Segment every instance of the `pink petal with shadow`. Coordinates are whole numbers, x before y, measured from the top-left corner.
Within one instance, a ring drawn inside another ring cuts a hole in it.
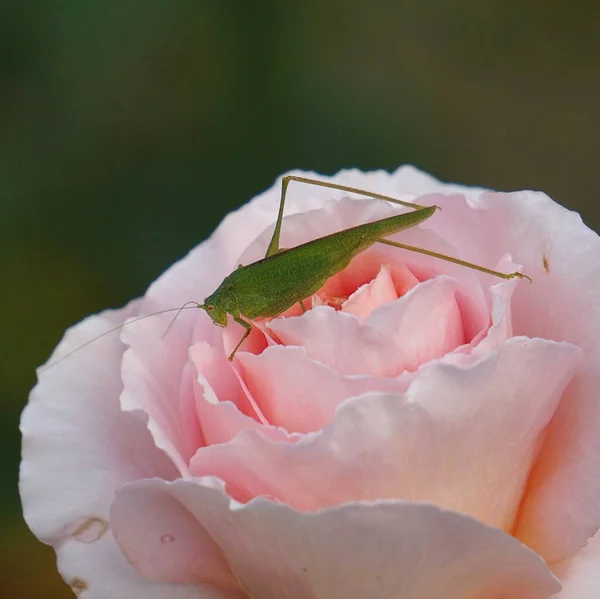
[[[348,297],[360,287],[373,281],[380,273],[382,267],[389,271],[396,294],[395,299],[403,295],[420,282],[407,267],[397,254],[387,251],[391,248],[375,245],[354,257],[347,268],[335,274],[326,281],[319,293],[325,296],[342,297]]]
[[[122,341],[130,346],[123,354],[121,366],[121,374],[124,386],[121,396],[121,406],[124,411],[141,413],[143,418],[147,419],[147,424],[156,445],[170,457],[183,475],[187,474],[189,459],[203,443],[198,426],[188,422],[190,413],[187,409],[184,414],[180,409],[183,371],[188,359],[188,337],[182,329],[174,327],[162,338],[169,320],[168,315],[164,317],[152,318],[133,323],[122,330]],[[188,315],[183,314],[179,326]]]
[[[255,413],[255,407],[251,404],[247,395],[239,382],[238,377],[227,357],[222,347],[214,347],[203,341],[199,341],[189,348],[189,357],[196,370],[196,378],[200,377],[201,386],[210,388],[210,394],[214,396],[213,403],[229,401],[233,403],[241,413],[252,418]]]
[[[509,250],[515,263],[523,264],[523,271],[533,278],[533,283],[519,282],[512,301],[513,334],[567,341],[583,349],[584,356],[581,368],[568,388],[550,425],[547,437],[533,473],[514,533],[551,563],[572,557],[600,527],[600,402],[597,397],[600,386],[600,272],[600,238],[582,223],[580,216],[563,208],[541,193],[527,191],[510,194],[483,193],[469,200],[475,209],[456,203],[451,218],[470,218],[474,234],[468,241],[475,253],[481,244],[493,255]]]
[[[510,340],[496,352],[466,368],[436,362],[422,369],[405,395],[370,393],[345,402],[339,407],[334,420],[319,433],[291,446],[275,443],[251,431],[245,431],[228,444],[199,449],[190,466],[193,476],[217,476],[227,482],[228,490],[241,500],[262,495],[277,498],[303,511],[311,511],[353,500],[402,499],[429,502],[470,515],[490,525],[510,531],[514,523],[530,470],[537,456],[545,429],[581,358],[581,352],[570,344],[520,338]]]
[[[382,305],[392,302],[398,298],[392,277],[388,267],[382,266],[375,279],[368,283],[358,288],[342,305],[342,311],[356,315],[363,322],[374,309]]]
[[[260,410],[270,424],[282,427],[288,432],[305,433],[317,431],[333,419],[335,411],[344,400],[371,391],[384,391],[402,393],[407,389],[409,382],[405,379],[377,378],[363,375],[343,376],[323,364],[310,360],[303,348],[274,346],[257,356],[252,354],[240,354],[238,361],[241,375]]]
[[[440,277],[420,284],[400,299],[375,309],[362,325],[355,316],[323,307],[318,307],[299,317],[272,320],[269,326],[285,345],[295,345],[305,347],[309,357],[343,374],[367,374],[383,377],[392,377],[406,370],[414,370],[424,363],[440,357],[464,343],[464,333],[459,309],[455,299],[456,283],[447,277]]]
[[[85,597],[92,599],[143,597],[155,599],[243,599],[238,596],[216,592],[205,585],[193,587],[155,583],[142,577],[127,563],[116,544],[108,525],[109,511],[116,489],[127,482],[151,477],[174,478],[179,474],[172,462],[155,446],[144,422],[129,413],[122,413],[119,402],[122,385],[119,368],[124,347],[117,335],[107,335],[49,369],[38,373],[39,381],[22,416],[23,456],[20,473],[20,488],[25,519],[32,530],[42,541],[55,547],[61,576],[75,589],[86,585]],[[50,362],[135,315],[135,308],[131,306],[123,310],[106,312],[86,319],[69,330],[51,358]]]
[[[219,399],[215,391],[201,370],[196,372],[195,397],[195,407],[197,416],[205,441],[205,445],[224,443],[236,437],[243,430],[256,430],[271,439],[283,442],[295,442],[295,439],[287,435],[285,431],[262,423],[240,411],[237,405],[231,401]],[[200,364],[206,368],[206,355],[213,349],[200,342],[190,348],[190,356],[194,364]],[[235,393],[241,393],[236,379]],[[223,398],[229,396],[221,389]]]
[[[349,504],[311,514],[299,513],[288,506],[261,499],[242,506],[233,501],[210,478],[169,483],[158,480],[141,481],[122,489],[116,497],[110,519],[122,549],[141,570],[159,580],[195,581],[201,572],[210,579],[211,571],[202,569],[202,557],[192,543],[176,547],[176,542],[159,551],[160,538],[166,533],[176,538],[209,535],[224,556],[247,596],[263,599],[280,599],[284,597],[320,597],[330,599],[374,597],[378,599],[421,599],[425,597],[452,599],[487,599],[500,596],[504,599],[544,599],[561,588],[541,558],[508,535],[468,517],[430,505],[397,501]],[[163,551],[173,552],[169,558]]]
[[[557,565],[553,565],[553,569],[564,585],[562,591],[556,595],[553,599],[595,599],[600,596],[600,570],[598,566],[600,562],[600,533],[596,533],[588,542],[586,546],[578,551],[574,557]]]

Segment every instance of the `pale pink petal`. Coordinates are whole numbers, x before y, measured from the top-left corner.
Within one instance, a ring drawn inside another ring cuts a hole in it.
[[[87,546],[84,552],[72,544],[67,544],[58,554],[58,567],[65,579],[77,596],[84,599],[249,599],[246,594],[238,589],[228,588],[211,584],[178,584],[151,580],[143,576],[128,562],[118,546],[111,532],[107,532],[98,542]]]
[[[404,379],[377,378],[363,375],[351,376],[343,376],[328,367],[309,359],[304,348],[294,347],[272,346],[258,356],[246,353],[239,355],[237,362],[241,375],[260,410],[270,424],[282,427],[289,432],[303,433],[317,431],[332,420],[336,409],[345,399],[371,391],[405,392],[409,382]]]
[[[155,447],[144,423],[131,414],[120,412],[119,397],[122,387],[119,368],[123,348],[118,335],[107,335],[47,370],[39,372],[39,382],[31,393],[30,402],[22,415],[23,453],[20,475],[20,488],[25,519],[37,537],[56,548],[60,572],[73,589],[87,588],[85,596],[91,599],[146,597],[154,599],[202,599],[212,597],[225,599],[225,595],[205,594],[203,590],[152,584],[142,578],[124,561],[108,527],[108,513],[116,489],[130,481],[157,476],[168,480],[177,476],[177,470],[161,451]],[[68,331],[49,362],[124,321],[136,311],[130,308],[88,318]]]
[[[118,493],[111,515],[111,521],[122,549],[139,568],[159,579],[170,579],[175,569],[168,566],[178,560],[186,561],[189,570],[177,569],[180,582],[195,580],[194,562],[202,559],[193,546],[177,548],[178,535],[188,536],[190,529],[198,535],[209,533],[223,553],[240,583],[249,596],[264,599],[307,597],[337,599],[376,597],[380,599],[421,599],[425,597],[452,599],[487,599],[500,596],[504,599],[544,599],[561,587],[542,560],[512,537],[465,516],[429,505],[394,502],[350,504],[312,514],[300,513],[285,505],[258,499],[244,506],[235,503],[207,480],[180,480],[170,484],[159,480],[136,482]],[[176,540],[165,548],[159,540],[167,533]],[[172,559],[164,551],[172,551]]]
[[[145,533],[138,538],[137,547],[132,551],[127,544],[121,545],[123,553],[130,563],[146,579],[160,582],[179,583],[212,584],[232,589],[239,589],[226,559],[221,550],[206,530],[199,526],[193,514],[182,509],[174,498],[165,493],[160,495],[149,496],[138,495],[137,511],[142,514],[152,511],[164,516],[147,520]],[[122,529],[122,525],[116,523],[117,528]],[[115,526],[114,520],[110,524]]]
[[[209,365],[217,363],[221,357],[227,363],[227,370],[231,371],[231,367],[221,352],[214,352],[212,348],[201,341],[190,348],[190,356],[197,369],[194,389],[196,414],[201,430],[205,445],[224,443],[232,439],[243,430],[261,430],[263,434],[272,439],[285,442],[295,441],[283,430],[264,424],[240,411],[239,406],[225,399],[220,400],[207,378],[203,373]],[[230,374],[235,379],[235,386],[229,387],[223,384],[223,377],[217,377],[217,384],[221,383],[219,390],[223,398],[236,396],[242,393],[240,389],[234,374]],[[215,359],[215,353],[220,357]]]
[[[378,274],[371,282],[360,287],[342,304],[342,310],[355,315],[364,320],[375,308],[398,299],[393,280],[388,267],[382,266]]]
[[[565,397],[554,420],[523,508],[518,534],[549,560],[565,559],[574,554],[597,529],[600,523],[600,480],[596,475],[600,458],[600,403],[597,398],[600,385],[600,347],[597,342],[600,332],[600,322],[597,307],[600,303],[597,266],[600,262],[600,238],[581,223],[580,217],[556,204],[542,193],[530,192],[495,194],[479,189],[443,184],[424,174],[409,168],[409,185],[404,177],[408,170],[404,167],[394,175],[399,189],[412,190],[413,194],[402,199],[414,199],[418,193],[452,193],[456,195],[419,198],[419,202],[442,205],[444,218],[431,218],[420,226],[436,232],[451,245],[460,248],[461,258],[492,267],[505,252],[511,252],[513,261],[523,265],[523,272],[533,277],[533,283],[519,282],[513,313],[514,333],[569,341],[583,348],[586,355],[584,366]]]
[[[187,439],[193,439],[197,449],[203,446],[207,443],[197,412],[197,403],[198,371],[194,364],[188,362],[183,367],[179,392],[179,411],[182,424],[183,433]]]
[[[419,200],[442,205],[444,219],[428,219],[421,227],[431,228],[452,245],[460,247],[462,258],[492,266],[505,252],[510,252],[514,262],[523,265],[523,271],[533,278],[533,283],[519,282],[512,306],[514,334],[568,341],[582,348],[585,355],[583,366],[568,390],[551,425],[546,443],[532,477],[515,533],[549,561],[558,561],[571,557],[600,526],[600,479],[596,474],[600,465],[600,403],[597,398],[600,387],[600,318],[598,310],[600,295],[598,268],[600,261],[600,237],[583,225],[580,217],[555,203],[542,193],[528,191],[509,194],[500,194],[465,188],[460,195],[427,197]],[[441,186],[437,191],[449,190],[451,186]]]
[[[256,430],[271,439],[283,442],[294,442],[298,439],[294,436],[290,435],[284,430],[275,426],[260,423],[240,412],[235,405],[230,402],[221,402],[215,403],[208,401],[200,387],[196,400],[196,407],[197,415],[203,429],[206,445],[225,443],[233,439],[241,432],[247,430]]]
[[[563,590],[554,599],[597,599],[600,595],[600,533],[596,533],[588,542],[587,546],[578,551],[574,557],[559,565],[555,569],[563,584]]]
[[[209,394],[214,397],[213,403],[228,401],[232,402],[239,409],[242,414],[252,416],[256,409],[250,404],[249,399],[241,386],[224,349],[219,346],[215,347],[201,340],[189,347],[189,357],[195,367],[198,379],[203,387],[209,390]]]
[[[274,497],[306,512],[352,500],[396,498],[429,502],[470,515],[488,524],[511,531],[530,469],[537,455],[544,431],[581,357],[579,349],[567,344],[521,338],[510,341],[478,363],[466,368],[436,363],[422,369],[405,395],[370,393],[342,404],[331,423],[322,432],[294,445],[275,443],[252,431],[244,432],[229,443],[200,449],[189,465],[194,476],[215,475],[227,482],[229,493],[241,499],[263,495]]]
[[[130,324],[123,329],[122,336],[123,341],[130,346],[123,355],[121,366],[121,374],[124,386],[121,396],[121,405],[123,410],[142,414],[147,420],[147,425],[156,445],[170,457],[184,476],[188,471],[189,459],[203,443],[199,427],[193,422],[194,412],[189,410],[182,414],[180,393],[186,387],[183,378],[191,334],[176,326],[172,327],[168,334],[164,335],[169,319],[167,314],[163,317],[152,318]],[[187,314],[182,314],[178,324],[191,317]]]
[[[412,272],[408,269],[404,263],[397,263],[393,268],[392,273],[392,277],[397,294],[399,297],[403,295],[418,284],[418,281]]]
[[[571,557],[600,526],[600,434],[600,343],[600,288],[599,283],[600,237],[583,225],[579,216],[550,201],[544,194],[529,192],[511,194],[485,194],[481,196],[476,212],[495,225],[495,235],[487,241],[488,245],[511,249],[514,261],[524,265],[524,271],[534,279],[532,284],[520,283],[513,299],[513,328],[515,334],[564,340],[584,349],[584,360],[579,373],[568,389],[551,424],[547,440],[530,483],[516,534],[550,562]],[[475,242],[480,241],[478,230]]]
[[[489,352],[498,349],[502,344],[513,336],[512,315],[512,297],[518,285],[517,280],[511,280],[498,283],[490,288],[490,292],[492,296],[492,305],[490,317],[491,323],[489,329],[485,330],[471,342],[472,350],[473,354],[477,356],[484,356]]]
[[[284,344],[304,346],[309,357],[343,374],[368,374],[387,377],[394,376],[405,370],[414,370],[424,363],[442,356],[464,343],[464,334],[460,311],[455,298],[456,284],[447,277],[440,277],[421,284],[396,301],[376,309],[361,326],[357,317],[325,307],[318,307],[299,317],[273,320],[269,326]]]

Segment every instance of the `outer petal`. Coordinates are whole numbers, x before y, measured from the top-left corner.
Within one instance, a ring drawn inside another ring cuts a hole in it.
[[[108,512],[115,492],[122,484],[142,478],[157,476],[167,479],[175,477],[177,472],[168,459],[154,445],[144,423],[129,414],[121,413],[118,397],[122,387],[119,368],[123,347],[116,335],[108,335],[39,375],[39,382],[32,392],[29,404],[23,414],[21,426],[23,437],[23,458],[20,475],[20,486],[25,519],[37,537],[56,548],[61,573],[74,590],[85,591],[88,599],[125,599],[138,596],[154,598],[201,599],[218,596],[198,588],[168,587],[153,584],[141,578],[124,560],[108,527]],[[133,310],[128,309],[89,318],[68,331],[51,360],[66,353],[80,344],[122,322]]]
[[[67,544],[58,554],[58,566],[65,579],[75,593],[83,599],[249,599],[243,591],[207,584],[177,584],[153,581],[141,576],[128,562],[117,545],[110,531],[105,536],[92,546],[87,546],[85,552],[80,551],[74,544]]]
[[[516,227],[519,243],[532,262],[523,262],[532,273],[534,284],[526,287],[515,296],[514,325],[515,332],[566,340],[584,349],[585,360],[579,375],[570,386],[550,429],[547,443],[531,482],[530,489],[523,510],[523,517],[517,534],[550,561],[572,556],[600,526],[600,402],[600,238],[581,223],[580,217],[551,202],[541,194],[515,194],[510,199],[510,210],[514,213],[517,204],[528,202],[530,215],[527,223],[533,230],[528,234]]]
[[[595,599],[600,596],[600,533],[596,533],[594,537],[590,539],[586,547],[582,549],[570,560],[556,568],[557,573],[563,582],[563,591],[557,595],[555,599]]]
[[[600,463],[600,404],[598,392],[600,388],[600,313],[598,309],[600,302],[600,237],[582,223],[581,218],[552,201],[544,193],[524,192],[505,194],[489,193],[485,190],[441,183],[411,167],[402,167],[391,175],[402,199],[414,200],[419,194],[454,193],[454,197],[430,197],[427,202],[443,205],[443,218],[427,220],[421,227],[431,229],[460,250],[462,258],[492,266],[507,250],[533,280],[531,285],[520,283],[513,307],[514,333],[568,341],[582,348],[586,354],[583,367],[566,394],[553,421],[523,506],[516,534],[551,562],[571,557],[600,526],[600,479],[597,474]]]
[[[208,481],[179,480],[171,484],[155,480],[135,483],[119,491],[110,516],[120,545],[131,561],[160,579],[171,574],[164,552],[158,549],[161,537],[168,533],[175,539],[169,548],[177,554],[177,538],[191,527],[199,534],[205,529],[224,553],[242,586],[250,597],[265,599],[299,598],[324,599],[356,599],[375,596],[379,599],[421,599],[425,597],[443,597],[447,599],[487,599],[500,596],[504,599],[544,599],[560,587],[541,559],[510,536],[467,517],[429,505],[398,502],[381,502],[370,504],[350,504],[313,514],[298,513],[288,506],[258,499],[244,506],[235,503]]]
[[[184,368],[188,359],[187,349],[191,340],[191,334],[184,331],[181,321],[162,340],[170,318],[166,315],[131,324],[123,329],[122,340],[130,346],[124,353],[120,367],[124,387],[121,397],[121,405],[124,411],[140,412],[147,421],[147,425],[156,445],[169,456],[182,474],[187,474],[189,459],[203,443],[199,427],[188,407],[188,387],[185,383],[186,373]],[[182,314],[182,321],[190,319],[189,315]]]
[[[432,198],[443,207],[444,218],[430,223],[434,230],[451,243],[459,244],[464,258],[492,264],[506,251],[510,251],[515,262],[523,265],[524,271],[534,279],[532,284],[520,283],[513,299],[513,329],[515,334],[567,341],[584,349],[584,360],[580,372],[569,387],[551,424],[548,437],[532,476],[515,534],[549,561],[559,561],[573,556],[600,527],[600,434],[600,345],[597,341],[600,337],[600,237],[582,224],[580,217],[555,203],[542,193],[526,192],[507,194],[477,193],[469,191],[466,198]]]
[[[498,352],[467,368],[436,363],[422,369],[405,396],[370,393],[342,404],[331,424],[320,433],[294,445],[275,443],[252,431],[246,431],[229,443],[199,449],[190,466],[193,476],[215,475],[227,482],[229,493],[243,501],[262,495],[273,496],[305,512],[354,500],[398,498],[416,501],[426,501],[470,515],[488,524],[511,531],[530,469],[537,455],[544,431],[581,357],[579,349],[567,344],[521,338],[509,341]]]
[[[531,285],[520,284],[513,311],[515,333],[569,341],[585,351],[585,361],[580,373],[569,388],[553,421],[526,498],[516,533],[551,562],[571,557],[600,526],[600,478],[596,475],[600,461],[600,403],[597,398],[600,385],[600,314],[597,309],[600,304],[600,237],[582,224],[580,217],[555,203],[542,193],[526,192],[507,194],[492,194],[480,189],[443,185],[423,175],[420,191],[458,191],[467,198],[467,203],[457,197],[447,199],[431,198],[444,207],[444,218],[426,223],[448,241],[457,244],[465,259],[491,263],[508,250],[534,280]]]

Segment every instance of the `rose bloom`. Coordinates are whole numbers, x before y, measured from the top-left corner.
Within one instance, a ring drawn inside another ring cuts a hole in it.
[[[22,418],[23,454],[20,485],[26,521],[40,540],[55,547],[60,572],[76,593],[88,599],[121,598],[168,599],[440,599],[596,599],[600,592],[600,239],[573,214],[538,192],[499,193],[441,183],[409,166],[392,173],[343,171],[329,180],[443,209],[420,225],[390,238],[509,273],[519,269],[533,280],[504,280],[427,256],[379,244],[360,254],[307,301],[306,314],[297,305],[275,319],[259,319],[232,363],[226,359],[245,329],[231,320],[226,328],[215,327],[204,310],[184,310],[165,336],[172,313],[146,318],[103,336],[41,373]],[[49,364],[92,338],[139,315],[204,300],[236,266],[262,259],[274,228],[281,182],[225,218],[214,234],[152,284],[145,296],[123,309],[92,316],[68,330]],[[286,249],[333,232],[401,212],[404,208],[330,189],[291,183],[280,243]],[[295,272],[284,272],[281,280],[294,283]]]

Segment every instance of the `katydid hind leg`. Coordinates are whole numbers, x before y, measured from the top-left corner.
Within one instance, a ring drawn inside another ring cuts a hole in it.
[[[250,334],[252,330],[252,325],[243,319],[239,316],[234,316],[234,321],[241,325],[246,329],[243,335],[233,350],[229,357],[228,356],[229,361],[232,361],[235,355],[235,354]]]
[[[403,201],[388,195],[381,194],[364,189],[348,186],[326,181],[293,175],[283,176],[282,187],[285,182],[285,191],[282,189],[282,197],[284,197],[288,184],[292,181],[333,189],[349,192],[367,197],[397,204],[413,209],[418,209],[427,207]]]
[[[511,273],[504,273],[469,262],[450,256],[429,250],[381,238],[377,240],[380,243],[413,252],[425,255],[448,262],[456,264],[504,279],[511,279],[515,278],[526,279],[531,283],[532,279],[527,275],[516,271]]]
[[[281,228],[284,210],[286,193],[289,182],[289,178],[283,177],[282,181],[281,194],[279,209],[274,231],[265,255],[265,258],[275,254],[279,252],[279,247]]]
[[[363,189],[315,179],[293,175],[286,175],[282,179],[281,195],[277,219],[272,237],[265,255],[265,258],[275,254],[281,251],[279,244],[286,197],[288,186],[291,181],[338,190],[344,191],[387,202],[418,210],[427,207],[421,205],[405,202],[389,196],[373,192]]]

